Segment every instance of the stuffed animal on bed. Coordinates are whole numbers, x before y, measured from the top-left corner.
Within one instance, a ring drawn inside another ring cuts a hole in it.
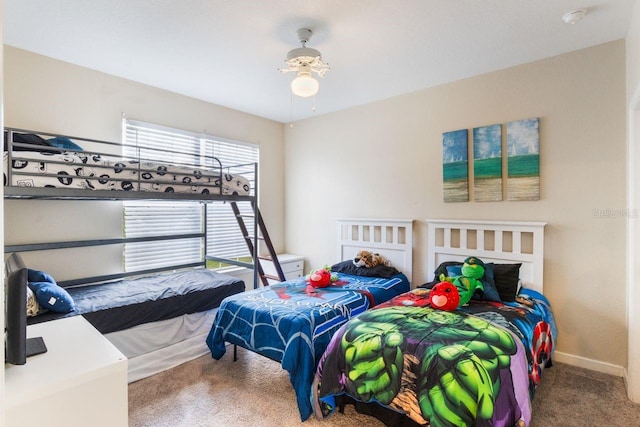
[[[333,282],[338,280],[337,274],[331,274],[331,268],[325,265],[325,267],[321,269],[312,270],[307,277],[310,285],[316,288],[323,288],[329,286]]]
[[[357,267],[363,267],[370,268],[379,265],[390,266],[390,262],[380,255],[366,250],[360,250],[356,255],[353,260],[353,264]]]
[[[447,311],[453,311],[458,307],[460,300],[460,296],[457,288],[452,283],[444,281],[437,284],[432,288],[429,294],[429,300],[431,307]]]
[[[484,276],[485,267],[483,261],[475,257],[469,257],[465,259],[461,269],[462,275],[454,278],[453,283],[458,290],[460,296],[459,307],[468,304],[476,290],[484,291],[484,287],[480,279]]]

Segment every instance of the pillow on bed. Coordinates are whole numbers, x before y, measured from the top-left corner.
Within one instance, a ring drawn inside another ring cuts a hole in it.
[[[453,261],[445,261],[439,265],[436,269],[434,273],[434,277],[432,281],[418,286],[420,288],[425,288],[430,289],[441,281],[439,278],[441,274],[448,276],[447,268],[453,266],[462,266],[463,262]]]
[[[54,278],[47,273],[39,270],[28,269],[28,286],[33,292],[40,307],[56,312],[63,313],[67,313],[73,311],[75,307],[74,301],[68,292],[63,288],[58,286]]]
[[[26,151],[49,152],[57,152],[52,150],[48,150],[42,147],[51,147],[48,141],[38,135],[34,134],[13,133],[13,142],[18,143],[28,144],[33,147],[23,147],[13,146],[13,151]],[[4,130],[4,151],[8,151],[8,131]]]
[[[37,270],[32,269],[28,269],[28,277],[27,275],[28,282],[45,282],[56,283],[55,279],[52,276],[45,272]]]
[[[58,136],[47,140],[50,144],[55,147],[66,149],[76,150],[80,151],[84,149],[66,137],[62,137]]]
[[[460,261],[445,261],[440,264],[436,269],[434,273],[434,281],[440,281],[440,275],[443,274],[446,276],[448,275],[448,268],[450,267],[457,266],[461,267],[464,263]]]
[[[75,308],[74,302],[72,298],[66,290],[54,283],[48,282],[29,282],[29,288],[33,291],[40,306],[44,307],[49,310],[60,313],[67,313],[73,311]]]
[[[451,277],[456,277],[462,275],[462,265],[460,264],[461,265],[456,265],[448,266],[446,269],[446,276]]]
[[[515,264],[492,264],[495,286],[502,300],[502,301],[509,302],[514,301],[518,291],[519,275],[520,268],[522,264],[520,262]]]
[[[370,268],[364,267],[356,267],[351,260],[331,265],[331,272],[336,272],[353,275],[369,277],[375,277],[390,278],[395,275],[399,274],[399,272],[395,267],[382,265],[378,265]]]
[[[471,299],[478,300],[497,302],[502,302],[502,300],[496,286],[495,282],[494,269],[494,265],[488,262],[485,266],[485,274],[481,280],[483,285],[484,291],[481,295],[475,294]]]

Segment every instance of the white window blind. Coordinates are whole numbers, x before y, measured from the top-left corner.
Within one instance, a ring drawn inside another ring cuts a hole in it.
[[[202,229],[202,207],[199,203],[185,202],[141,201],[125,201],[125,237],[145,237],[200,233]],[[201,238],[195,238],[142,242],[125,244],[124,254],[126,271],[133,271],[199,262],[202,258],[203,249]]]
[[[208,255],[226,258],[241,259],[250,255],[229,205],[221,202],[208,203],[206,225],[203,218],[203,205],[199,202],[177,201],[150,201],[140,200],[124,202],[125,237],[167,236],[202,232],[206,226]],[[148,160],[178,164],[197,164],[210,168],[214,162],[211,156],[218,158],[224,166],[244,164],[247,166],[222,171],[242,174],[251,180],[255,179],[253,163],[258,161],[258,148],[254,145],[225,140],[218,138],[131,120],[124,120],[123,129],[125,145],[123,154]],[[197,238],[152,242],[130,243],[125,245],[125,271],[133,271],[201,261],[205,252],[204,242]],[[240,203],[241,212],[251,211],[247,203]]]
[[[230,206],[220,203],[209,203],[207,207],[207,255],[229,259],[242,260],[248,260],[251,256]],[[256,146],[243,144],[232,143],[207,139],[207,147],[213,151],[209,154],[216,156],[224,165],[246,165],[242,167],[235,168],[229,172],[243,175],[251,181],[251,188],[255,188],[253,163],[258,162],[258,150]],[[241,214],[251,214],[252,210],[249,202],[239,202],[238,206]],[[245,220],[249,234],[253,236],[253,221]]]

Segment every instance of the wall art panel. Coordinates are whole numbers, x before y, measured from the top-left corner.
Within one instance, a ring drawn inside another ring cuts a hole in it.
[[[462,129],[443,133],[443,189],[444,202],[465,202],[469,200],[468,161],[468,129]]]
[[[502,201],[502,128],[500,124],[473,128],[473,151],[474,157],[473,161],[474,169],[474,200],[479,201]]]

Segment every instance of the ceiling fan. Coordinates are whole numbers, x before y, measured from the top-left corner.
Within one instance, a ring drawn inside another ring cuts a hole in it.
[[[321,77],[330,69],[329,65],[322,61],[321,54],[318,50],[312,48],[306,47],[306,44],[312,36],[312,31],[307,28],[302,28],[297,31],[297,35],[302,47],[293,49],[288,52],[285,62],[288,68],[280,68],[279,71],[284,73],[289,72],[296,72],[297,76],[291,83],[291,89],[294,94],[301,97],[308,97],[313,96],[319,91],[319,83],[313,76],[314,73]]]

